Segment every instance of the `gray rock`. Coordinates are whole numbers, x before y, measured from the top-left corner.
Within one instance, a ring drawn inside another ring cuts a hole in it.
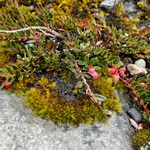
[[[101,2],[100,5],[101,8],[109,9],[109,10],[113,8],[113,7],[117,5],[120,0],[105,0]]]
[[[33,116],[30,110],[22,106],[21,100],[14,95],[7,95],[6,91],[0,90],[0,150],[111,150],[109,149],[116,150],[132,150],[131,139],[133,132],[133,128],[129,124],[128,117],[124,111],[118,115],[114,114],[109,120],[108,124],[103,124],[85,125],[81,125],[77,128],[70,127],[69,125],[63,125],[59,126],[54,124],[53,122],[44,120],[38,117]],[[127,102],[122,98],[121,101]]]
[[[142,121],[142,116],[139,111],[135,108],[132,108],[127,111],[127,112],[132,119],[134,120],[138,123]]]
[[[129,64],[128,63],[127,68],[131,75],[143,75],[147,74],[147,70],[145,68],[137,66],[136,64]]]
[[[137,12],[137,6],[131,1],[129,2],[125,2],[123,6],[124,6],[124,11],[128,13],[132,13]]]
[[[146,63],[144,59],[137,59],[139,60],[135,61],[135,63],[138,67],[142,67],[145,68],[146,67]]]

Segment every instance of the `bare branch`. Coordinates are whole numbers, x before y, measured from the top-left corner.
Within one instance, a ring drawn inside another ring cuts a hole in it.
[[[100,104],[102,103],[98,103],[98,100],[97,102],[96,98],[93,93],[91,89],[83,75],[81,70],[78,65],[77,62],[73,62],[75,63],[75,67],[81,78],[85,86],[87,91],[88,91],[88,95],[90,96],[92,101],[97,105],[100,107]]]
[[[14,30],[0,30],[0,33],[15,33],[29,30],[33,29],[34,30],[43,30],[41,31],[46,30],[48,32],[52,33],[54,36],[61,37],[62,39],[62,36],[57,32],[49,28],[47,28],[43,26],[30,26],[32,27],[28,27]],[[45,31],[42,33],[46,34],[45,33],[49,35],[51,34],[45,32]]]
[[[38,30],[40,31],[46,36],[55,37],[55,35],[48,33],[41,29]]]

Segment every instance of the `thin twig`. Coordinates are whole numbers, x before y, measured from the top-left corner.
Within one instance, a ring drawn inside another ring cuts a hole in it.
[[[53,35],[44,31],[45,30],[39,29],[39,31],[40,31],[46,36],[55,37],[55,35]]]
[[[62,37],[61,38],[63,37],[57,32],[49,28],[47,28],[43,26],[30,26],[32,27],[28,27],[14,30],[0,30],[0,33],[15,33],[29,30],[31,29],[36,30],[45,30],[49,32],[58,37]],[[49,33],[47,33],[44,31],[47,35]]]
[[[74,61],[75,67],[83,82],[85,86],[87,91],[88,91],[88,95],[90,96],[92,101],[97,105],[100,107],[100,104],[102,103],[98,103],[98,100],[97,102],[96,98],[93,93],[91,89],[83,75],[81,70],[78,65],[76,61],[75,63]]]

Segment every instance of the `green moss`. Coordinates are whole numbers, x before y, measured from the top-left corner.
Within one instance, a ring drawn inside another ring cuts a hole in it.
[[[49,83],[49,81],[46,77],[42,76],[40,80],[38,82],[39,86],[43,88],[47,88],[52,89],[56,86],[56,83],[52,81]]]
[[[33,9],[33,7],[29,7],[21,5],[22,6],[18,7],[18,11],[22,21],[26,22],[27,21],[32,17],[35,18],[36,17],[35,12],[31,12]]]
[[[8,57],[4,54],[6,53],[0,52],[0,67],[4,67],[2,66],[8,61]]]
[[[67,101],[60,99],[51,92],[51,88],[52,90],[53,86],[45,86],[41,85],[41,79],[40,81],[40,86],[37,88],[32,88],[27,92],[27,96],[24,101],[24,103],[25,105],[33,110],[33,113],[43,118],[52,120],[54,122],[58,124],[62,124],[66,123],[74,126],[78,126],[80,123],[91,124],[95,122],[106,122],[107,120],[107,115],[102,112],[102,110],[101,110],[91,102],[91,100],[86,98],[75,103],[71,103]],[[48,81],[47,85],[53,85],[53,82],[49,82],[48,80],[46,81],[44,78],[45,82],[44,80],[45,84]]]
[[[146,143],[150,142],[150,129],[142,129],[144,130],[140,130],[136,132],[135,133],[132,138],[133,147],[136,149],[139,149],[142,145],[143,147]]]
[[[104,109],[110,110],[114,111],[121,112],[121,103],[119,102],[119,98],[116,94],[115,96],[115,87],[112,86],[113,82],[114,81],[110,78],[108,78],[100,77],[99,79],[94,81],[93,84],[94,87],[97,92],[102,95],[106,97],[108,99],[102,103],[103,110]]]
[[[80,101],[75,103],[71,103],[62,99],[60,99],[50,91],[54,88],[54,82],[50,82],[49,80],[44,77],[42,77],[39,81],[39,87],[37,88],[32,88],[27,92],[27,96],[24,101],[24,104],[28,107],[32,109],[34,114],[46,119],[49,119],[58,124],[62,124],[67,123],[74,126],[78,126],[80,123],[91,124],[95,122],[106,122],[107,118],[107,115],[101,110],[91,102],[91,100],[86,98],[80,99]],[[97,84],[99,88],[96,88],[101,94],[107,97],[107,99],[102,105],[103,109],[116,111],[119,112],[121,111],[121,105],[120,105],[118,97],[114,95],[115,90],[113,86],[112,85],[113,81],[109,78],[105,79],[106,78],[101,78],[100,80],[96,81],[94,81],[94,86],[97,87]]]
[[[149,5],[141,1],[137,3],[137,6],[143,10],[145,11],[149,10]]]
[[[13,85],[12,85],[10,90],[8,91],[11,93],[15,92],[18,96],[24,96],[28,90],[33,84],[35,82],[35,78],[33,76],[31,77],[25,78],[22,80],[14,82]]]
[[[123,3],[121,2],[119,2],[116,7],[116,12],[118,16],[120,16],[124,14],[124,10]]]
[[[54,4],[53,5],[54,10],[53,10],[56,16],[57,14],[59,17],[63,17],[67,15],[67,16],[71,17],[76,18],[76,19],[89,17],[93,11],[98,11],[97,6],[98,8],[98,3],[102,1],[100,0],[84,0],[80,1],[76,0],[55,0]]]
[[[8,5],[7,3],[6,6],[1,7],[0,10],[0,17],[3,21],[2,23],[1,21],[0,27],[2,28],[6,27],[5,28],[12,26],[15,27],[19,27],[20,25],[24,23],[24,24],[26,23],[28,24],[30,19],[32,18],[36,18],[36,14],[34,10],[34,7],[32,6],[27,6],[21,5],[20,7],[17,3],[11,2],[13,3],[9,2],[8,1]]]
[[[0,68],[4,66],[5,64],[9,62],[10,63],[11,54],[7,51],[8,50],[3,48],[3,46],[7,43],[5,41],[1,41],[0,44]]]
[[[66,83],[70,81],[72,76],[73,76],[72,72],[68,72],[67,70],[63,70],[63,72],[61,69],[61,73],[60,71],[59,76],[61,76],[61,77],[64,81]]]

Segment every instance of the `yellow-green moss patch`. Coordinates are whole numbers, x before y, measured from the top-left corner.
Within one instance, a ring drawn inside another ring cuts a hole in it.
[[[106,109],[114,111],[121,112],[121,103],[119,102],[119,98],[116,94],[115,96],[115,87],[112,86],[113,82],[114,81],[110,78],[108,78],[100,77],[99,79],[94,81],[93,84],[94,87],[98,93],[106,97],[108,99],[102,103],[103,110],[104,109]]]
[[[136,149],[139,149],[142,145],[143,147],[146,143],[150,142],[150,129],[142,129],[144,130],[140,130],[136,132],[135,133],[132,138],[133,147]]]
[[[107,115],[101,110],[96,106],[93,104],[91,100],[87,98],[83,99],[78,102],[72,103],[69,102],[59,98],[51,92],[51,90],[54,86],[54,84],[55,83],[46,81],[46,78],[42,77],[42,80],[40,80],[38,88],[32,88],[27,92],[27,96],[24,101],[24,103],[25,105],[33,110],[33,113],[43,118],[52,120],[54,122],[58,124],[62,124],[66,123],[74,126],[78,126],[80,123],[91,124],[95,122],[106,122],[107,120]],[[46,84],[46,85],[41,84],[41,81],[43,81],[43,79]]]

